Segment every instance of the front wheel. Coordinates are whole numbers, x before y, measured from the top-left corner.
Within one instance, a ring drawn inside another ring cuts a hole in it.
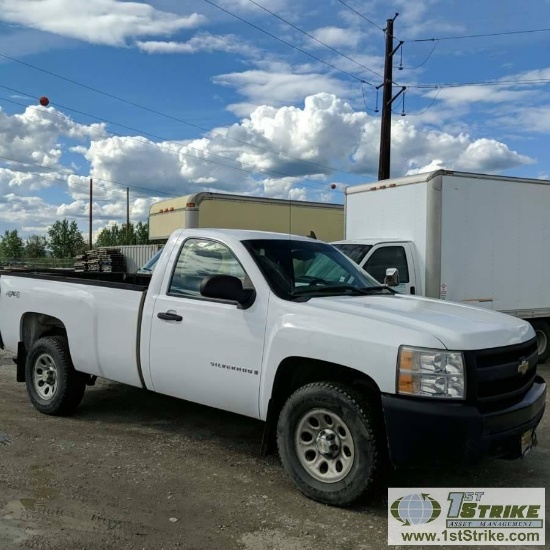
[[[34,343],[26,359],[26,385],[28,394],[32,404],[40,412],[50,415],[66,415],[72,413],[79,405],[84,394],[86,377],[74,369],[70,356],[67,340],[61,336],[49,336],[41,338]]]
[[[277,438],[280,457],[286,472],[301,491],[308,497],[323,503],[338,506],[347,506],[366,494],[380,479],[385,446],[382,430],[376,414],[363,395],[346,385],[329,382],[319,382],[306,385],[299,389],[288,399],[280,414],[277,430]]]
[[[531,323],[536,333],[537,338],[538,356],[538,362],[541,363],[545,362],[550,356],[550,324],[545,320],[532,320]]]

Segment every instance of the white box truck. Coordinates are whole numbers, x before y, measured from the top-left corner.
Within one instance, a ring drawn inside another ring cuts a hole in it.
[[[402,292],[467,304],[502,312],[530,321],[538,335],[539,360],[544,361],[550,354],[550,181],[439,170],[415,175],[347,188],[345,196],[345,240],[332,243],[382,283],[388,268],[398,268],[400,288]]]

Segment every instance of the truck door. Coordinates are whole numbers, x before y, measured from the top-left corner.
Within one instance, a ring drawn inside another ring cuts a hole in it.
[[[415,273],[415,267],[410,243],[386,243],[376,245],[372,248],[360,264],[361,267],[382,284],[383,284],[387,268],[395,268],[399,269],[400,285],[395,289],[399,292],[406,294],[417,294],[418,288]]]
[[[234,304],[202,297],[199,289],[201,281],[207,276],[220,274],[236,276],[242,280],[245,287],[250,287],[251,283],[239,261],[226,245],[212,239],[190,238],[184,242],[179,251],[172,272],[167,274],[161,290],[154,304],[150,342],[150,361],[151,377],[155,391],[176,397],[255,417],[259,416],[258,399],[265,329],[267,318],[267,296],[258,295],[250,309],[240,309]]]

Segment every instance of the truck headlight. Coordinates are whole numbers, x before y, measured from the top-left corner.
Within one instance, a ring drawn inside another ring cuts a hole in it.
[[[465,399],[465,371],[463,354],[459,352],[448,352],[441,350],[400,346],[397,369],[397,393],[412,396],[455,399]]]

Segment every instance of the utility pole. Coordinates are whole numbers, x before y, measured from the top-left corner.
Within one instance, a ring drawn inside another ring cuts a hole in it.
[[[90,178],[89,183],[89,250],[92,250],[92,216],[93,196],[93,182],[92,178]]]
[[[393,98],[393,59],[394,55],[402,45],[404,41],[399,41],[398,45],[394,48],[393,43],[394,39],[393,32],[394,21],[399,14],[397,12],[393,18],[387,20],[384,78],[383,84],[378,87],[383,87],[382,113],[381,120],[380,145],[378,180],[388,179],[390,175],[391,137],[391,123],[392,105],[395,100],[405,91],[406,87],[401,87],[401,89]]]
[[[129,187],[127,187],[126,192],[126,227],[127,243],[130,244],[130,220],[129,191]]]

